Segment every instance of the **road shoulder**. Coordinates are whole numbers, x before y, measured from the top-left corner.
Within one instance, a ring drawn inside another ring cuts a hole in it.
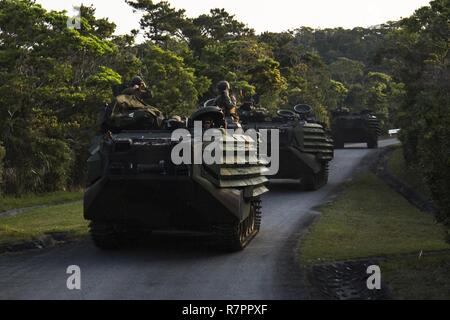
[[[83,218],[81,201],[62,204],[46,206],[27,210],[17,215],[0,217],[0,253],[23,251],[33,249],[40,249],[70,242],[86,237],[88,233],[88,223]]]
[[[443,288],[450,288],[450,280],[441,280],[450,270],[450,245],[445,242],[446,232],[442,225],[437,224],[433,215],[423,212],[389,186],[366,167],[357,177],[347,184],[334,201],[317,209],[320,213],[320,217],[301,240],[299,247],[299,260],[313,299],[387,299],[391,298],[412,299],[423,297],[432,298],[450,298],[450,293]],[[367,268],[373,265],[380,266],[383,281],[382,290],[367,290]],[[385,150],[380,150],[378,156],[382,155]]]

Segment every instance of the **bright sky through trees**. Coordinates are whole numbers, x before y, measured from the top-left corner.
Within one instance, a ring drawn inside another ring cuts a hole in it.
[[[236,15],[237,19],[247,24],[258,32],[270,31],[278,32],[303,26],[307,26],[316,28],[337,27],[352,28],[358,26],[367,27],[409,16],[417,9],[428,4],[430,0],[306,0],[202,0],[170,0],[171,5],[179,9],[185,9],[188,16],[195,17],[203,13],[207,13],[211,8],[224,8],[232,14]],[[82,4],[93,4],[97,11],[97,17],[107,17],[118,25],[117,33],[122,34],[139,27],[139,15],[134,13],[124,0],[36,0],[47,9],[66,10],[72,13],[72,6]]]

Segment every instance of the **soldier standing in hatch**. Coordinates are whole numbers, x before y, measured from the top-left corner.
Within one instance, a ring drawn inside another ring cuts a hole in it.
[[[115,130],[126,128],[140,128],[138,129],[149,128],[162,128],[164,124],[164,117],[161,111],[156,108],[149,105],[144,100],[151,96],[143,79],[136,75],[131,81],[126,89],[122,90],[117,90],[115,104],[105,110],[103,117],[102,126],[102,130],[109,130],[112,128]]]
[[[123,96],[124,95],[130,95],[134,96],[140,100],[147,99],[150,95],[147,86],[141,77],[137,76],[135,76],[132,80],[129,87],[122,91]]]
[[[230,84],[226,81],[220,81],[217,87],[219,94],[215,101],[216,106],[220,107],[224,113],[226,117],[231,117],[234,123],[239,123],[239,117],[236,106],[237,102],[235,97],[230,95]]]

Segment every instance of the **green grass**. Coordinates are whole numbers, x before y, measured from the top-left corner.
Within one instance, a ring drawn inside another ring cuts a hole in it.
[[[437,224],[432,216],[422,213],[401,196],[392,190],[373,174],[368,173],[359,177],[351,183],[337,201],[319,209],[322,214],[318,223],[313,226],[311,232],[301,243],[301,260],[306,264],[313,264],[318,262],[395,254],[411,253],[430,250],[450,249],[450,245],[445,242],[445,230],[442,226]]]
[[[68,233],[72,236],[77,237],[87,234],[88,228],[88,223],[84,220],[82,212],[82,203],[72,203],[70,204],[55,205],[49,207],[30,210],[13,217],[8,217],[0,218],[0,245],[13,244],[18,242],[27,241],[40,238],[47,233],[60,232]]]
[[[427,199],[431,198],[431,194],[424,181],[423,177],[417,168],[409,168],[406,164],[403,154],[403,151],[401,147],[397,147],[392,153],[388,162],[389,171],[409,187],[411,188]]]
[[[300,260],[303,267],[308,267],[319,263],[376,257],[386,257],[380,262],[383,278],[390,287],[395,298],[404,299],[450,299],[450,255],[449,251],[427,255],[428,251],[450,250],[450,245],[445,242],[446,234],[444,226],[436,223],[433,216],[420,211],[373,174],[365,172],[348,185],[335,201],[318,209],[321,213],[320,218],[300,243]],[[421,252],[425,254],[418,258]]]
[[[31,194],[20,197],[16,197],[6,196],[4,197],[0,196],[0,212],[3,212],[14,209],[45,205],[52,205],[81,200],[83,195],[82,191],[62,191],[58,192],[50,193],[38,195]]]
[[[399,299],[418,299],[422,300],[433,299],[450,299],[450,254],[441,254],[437,255],[423,256],[419,259],[418,257],[401,258],[394,258],[381,263],[380,267],[388,282],[395,297]]]

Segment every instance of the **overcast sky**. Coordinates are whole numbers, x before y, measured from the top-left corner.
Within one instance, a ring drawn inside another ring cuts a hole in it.
[[[307,26],[317,28],[336,27],[352,28],[358,26],[366,27],[380,24],[392,20],[397,20],[402,17],[407,17],[420,7],[429,4],[430,0],[170,0],[171,5],[180,9],[185,9],[188,16],[195,17],[203,13],[207,13],[211,8],[224,8],[230,13],[236,15],[237,19],[247,24],[258,32],[271,31],[278,32],[303,26]],[[82,3],[86,5],[93,4],[97,11],[97,17],[107,17],[118,25],[117,34],[128,33],[131,29],[139,27],[139,15],[133,13],[132,9],[122,0],[37,0],[36,2],[42,4],[46,9],[65,10],[72,14],[72,7]]]

